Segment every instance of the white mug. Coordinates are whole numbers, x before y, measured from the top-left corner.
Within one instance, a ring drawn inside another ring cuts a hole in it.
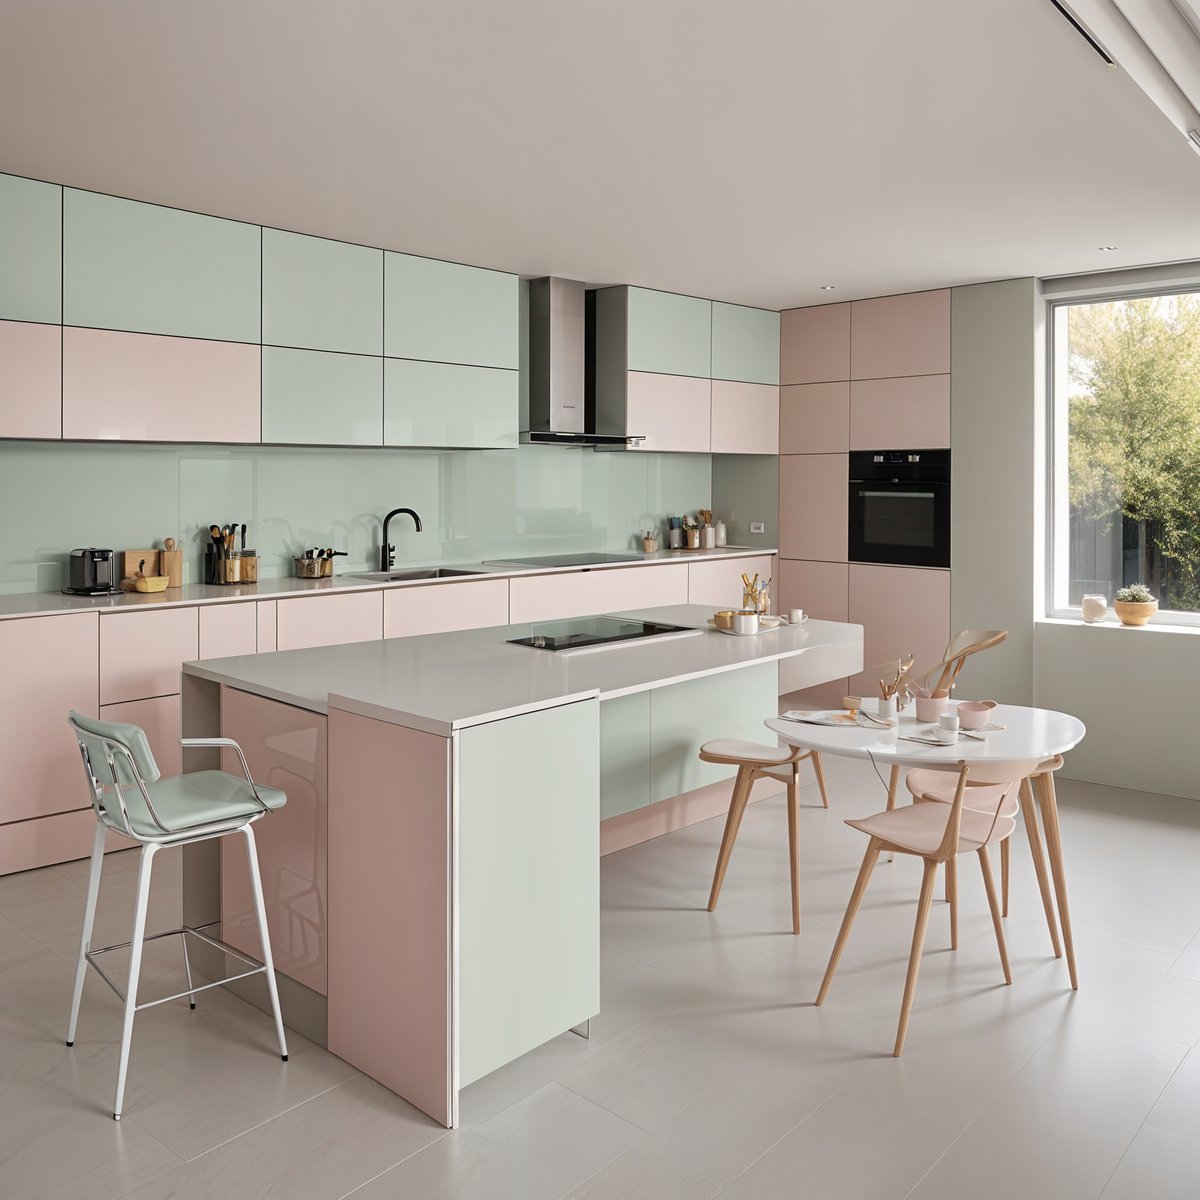
[[[733,631],[738,634],[755,634],[759,632],[759,618],[757,612],[750,612],[738,611],[733,614]]]
[[[887,698],[881,698],[878,703],[878,716],[883,720],[889,720],[894,721],[897,717],[897,697],[894,695]]]
[[[958,741],[960,723],[957,714],[953,712],[943,712],[938,719],[938,724],[935,734],[938,740],[946,744],[954,744]]]
[[[806,622],[808,618],[802,609],[796,608],[791,608],[788,613],[788,620],[789,624],[796,625],[802,624]]]

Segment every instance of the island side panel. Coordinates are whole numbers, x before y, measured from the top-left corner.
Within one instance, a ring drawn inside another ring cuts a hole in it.
[[[599,701],[587,700],[464,729],[455,734],[458,825],[458,943],[459,1087],[470,1083],[599,1013]]]
[[[329,871],[328,1048],[449,1128],[453,1109],[451,1025],[451,816],[449,739],[333,709],[329,716]]]

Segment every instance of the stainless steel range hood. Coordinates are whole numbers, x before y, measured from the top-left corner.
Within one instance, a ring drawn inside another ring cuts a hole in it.
[[[620,447],[633,446],[645,439],[639,436],[596,433],[594,407],[587,404],[586,373],[586,299],[584,283],[555,277],[545,277],[529,281],[529,380],[528,417],[521,434],[522,443],[575,446]]]

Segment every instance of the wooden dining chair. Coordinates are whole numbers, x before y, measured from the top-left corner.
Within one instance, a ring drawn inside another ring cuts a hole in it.
[[[800,933],[798,797],[799,764],[807,759],[811,761],[824,808],[828,809],[829,803],[820,753],[786,746],[772,747],[735,739],[718,739],[702,744],[698,756],[706,762],[737,767],[726,823],[718,856],[707,911],[715,910],[734,844],[753,784],[760,778],[771,778],[784,783],[787,787],[788,833],[792,899],[793,933]]]
[[[954,635],[945,648],[942,660],[912,680],[931,691],[943,690],[951,692],[967,658],[980,652],[1001,644],[1008,636],[1007,630],[964,630]]]
[[[1002,813],[1008,793],[1018,790],[1023,780],[1038,770],[1039,761],[959,764],[953,800],[949,805],[933,802],[892,808],[863,819],[845,822],[868,835],[870,840],[816,1000],[818,1006],[824,1002],[880,852],[907,854],[922,858],[924,868],[898,1028],[893,1053],[897,1058],[903,1053],[932,901],[937,866],[956,862],[958,855],[974,851],[979,860],[1006,985],[1013,981],[987,848],[1012,836],[1016,821]],[[986,812],[965,804],[970,779],[973,789],[972,803],[989,806]]]

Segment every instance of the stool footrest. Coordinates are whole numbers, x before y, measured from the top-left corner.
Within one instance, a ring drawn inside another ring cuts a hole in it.
[[[256,959],[203,932],[201,927],[183,926],[179,928],[148,935],[143,938],[143,943],[169,937],[185,937],[190,934],[218,950],[246,963],[251,969],[219,980],[188,988],[183,991],[135,1005],[135,1012],[188,996],[266,971],[265,965]],[[126,998],[126,993],[95,960],[95,957],[117,950],[128,948],[133,944],[127,941],[85,952],[85,959],[123,1002]]]

